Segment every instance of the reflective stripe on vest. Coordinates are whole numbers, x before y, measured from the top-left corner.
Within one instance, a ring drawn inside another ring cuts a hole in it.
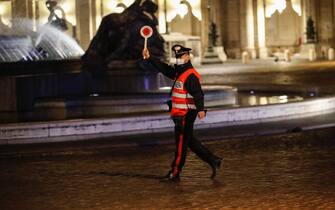
[[[196,109],[195,102],[194,104],[193,96],[190,95],[184,87],[185,82],[190,75],[193,74],[200,80],[200,76],[196,70],[192,68],[187,70],[183,73],[179,77],[172,88],[172,105],[171,116],[182,116],[186,115],[189,109]]]
[[[172,108],[181,109],[196,109],[196,106],[193,104],[179,104],[173,103],[172,106]]]
[[[173,92],[172,95],[172,97],[180,98],[184,99],[189,98],[189,99],[194,97],[189,94],[185,94]]]

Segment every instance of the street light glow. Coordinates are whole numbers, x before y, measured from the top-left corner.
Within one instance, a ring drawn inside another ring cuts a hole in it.
[[[63,2],[61,5],[62,10],[63,9],[65,13],[68,13],[72,11],[73,10],[73,6],[71,5],[67,2]]]
[[[6,25],[11,26],[11,21],[12,17],[11,10],[12,6],[11,8],[11,2],[9,1],[3,1],[5,2],[0,1],[0,19],[1,17],[0,21]]]
[[[109,10],[114,11],[117,6],[117,2],[114,0],[110,0],[109,2],[108,0],[107,6]]]
[[[1,2],[0,0],[0,15],[2,15],[2,16],[9,12],[11,8],[11,3],[9,2]]]
[[[181,5],[180,3],[177,9],[177,13],[182,17],[180,18],[184,18],[184,17],[188,12],[188,8],[186,4],[185,3],[181,3]]]
[[[286,7],[286,0],[276,0],[275,3],[274,7],[281,13],[283,12],[283,11]]]
[[[201,1],[199,0],[187,0],[191,6],[192,8],[192,14],[200,21],[202,20],[201,7]]]
[[[134,4],[134,0],[123,0],[122,3],[125,4],[128,8],[133,2]]]
[[[3,15],[5,13],[5,9],[3,5],[0,5],[0,15]]]
[[[118,13],[122,13],[125,9],[122,7],[116,7],[114,10],[114,12]]]
[[[64,1],[64,0],[59,3],[59,6],[63,9],[66,16],[67,17],[63,17],[69,22],[73,25],[76,25],[76,21],[75,8],[75,3],[71,1]],[[58,17],[62,17],[63,16],[62,14]]]
[[[271,3],[267,5],[266,12],[266,17],[271,17],[277,10],[280,13],[284,12],[283,11],[286,7],[286,0],[276,0]]]
[[[267,1],[266,10],[266,17],[269,18],[277,11],[280,13],[282,13],[286,8],[287,7],[286,0],[269,0]],[[294,11],[300,16],[301,16],[301,4],[300,0],[291,0],[292,6]]]

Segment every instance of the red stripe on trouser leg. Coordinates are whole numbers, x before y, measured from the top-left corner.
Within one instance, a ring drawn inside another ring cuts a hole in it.
[[[175,167],[173,171],[173,175],[176,176],[179,172],[179,167],[182,156],[183,143],[183,139],[184,135],[183,136],[184,130],[185,119],[182,120],[182,125],[183,127],[179,136],[178,154],[175,164]]]
[[[178,156],[176,160],[174,171],[173,173],[175,177],[179,172],[179,166],[181,159],[182,154],[183,140],[183,135],[182,132],[179,136],[178,154]]]

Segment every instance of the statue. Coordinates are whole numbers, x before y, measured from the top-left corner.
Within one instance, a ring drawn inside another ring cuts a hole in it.
[[[315,40],[316,36],[314,25],[314,23],[311,16],[310,15],[307,21],[307,43],[313,43],[317,40]]]
[[[107,69],[111,62],[123,60],[135,60],[140,59],[143,48],[144,40],[139,33],[142,26],[147,25],[153,27],[153,36],[148,41],[148,45],[153,56],[157,58],[164,58],[164,40],[157,30],[158,21],[155,15],[158,8],[157,4],[150,0],[145,0],[141,5],[141,0],[137,0],[120,14],[113,13],[108,15],[103,18],[95,36],[92,40],[87,50],[82,58],[84,70],[92,71],[99,70],[99,71]]]
[[[58,4],[56,0],[47,0],[46,2],[46,6],[50,12],[50,14],[48,18],[48,24],[49,24],[63,31],[65,31],[68,29],[65,17],[65,13],[63,9],[59,6],[56,4]],[[58,16],[56,12],[58,11],[61,13],[61,17]]]
[[[213,22],[211,22],[210,27],[209,40],[212,46],[215,47],[217,46],[217,38],[220,36],[217,33],[217,27],[215,23]]]

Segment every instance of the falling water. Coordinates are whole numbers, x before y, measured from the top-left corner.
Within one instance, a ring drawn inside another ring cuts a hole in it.
[[[81,56],[84,52],[83,50],[74,39],[64,32],[48,24],[38,25],[36,33],[31,30],[32,21],[25,19],[17,19],[15,22],[15,28],[11,29],[5,33],[0,33],[0,62],[34,61],[41,60],[55,60],[76,58]]]

